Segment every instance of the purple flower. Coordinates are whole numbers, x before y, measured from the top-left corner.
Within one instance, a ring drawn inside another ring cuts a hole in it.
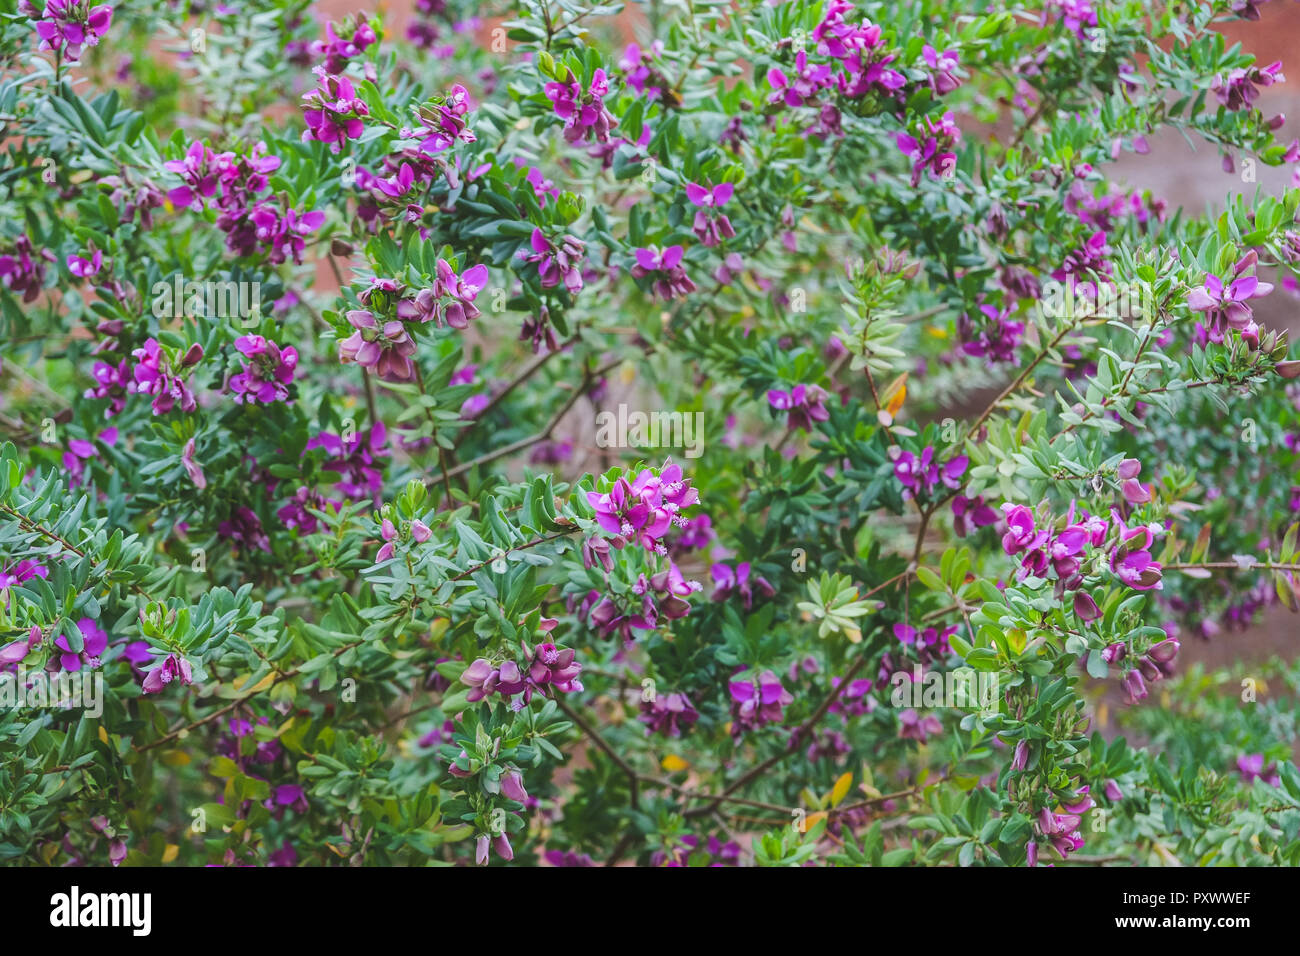
[[[1236,760],[1238,770],[1247,784],[1253,783],[1257,779],[1263,780],[1267,784],[1274,787],[1281,787],[1281,781],[1274,761],[1264,765],[1264,754],[1242,754]]]
[[[770,723],[780,723],[784,716],[784,708],[790,705],[794,698],[783,686],[776,674],[767,669],[755,677],[748,670],[739,674],[729,682],[733,736],[740,737],[744,731],[757,729]]]
[[[94,248],[93,254],[89,260],[77,255],[68,255],[66,262],[69,271],[75,276],[82,278],[91,278],[98,274],[101,268],[103,256],[102,251]]]
[[[309,810],[310,806],[303,788],[296,784],[286,784],[276,787],[274,797],[274,805],[291,807],[298,814],[304,814]]]
[[[919,131],[919,138],[904,132],[898,133],[896,137],[897,146],[913,163],[911,182],[913,188],[918,185],[923,172],[928,169],[934,178],[943,178],[951,175],[956,163],[955,145],[961,141],[961,133],[955,124],[953,114],[948,112],[936,123],[933,117],[926,117],[924,124]]]
[[[236,403],[244,402],[268,404],[277,401],[285,401],[288,397],[288,385],[292,382],[298,361],[298,352],[291,346],[281,347],[259,335],[236,338],[235,347],[250,361],[242,366],[242,371],[231,378],[230,385]]]
[[[39,647],[43,636],[40,626],[34,625],[30,628],[27,638],[14,641],[0,648],[0,671],[9,670],[24,660],[31,651]]]
[[[1206,313],[1211,331],[1221,336],[1230,328],[1246,334],[1255,326],[1252,309],[1248,304],[1250,299],[1263,297],[1273,290],[1272,284],[1259,282],[1255,276],[1243,274],[1254,267],[1257,261],[1257,254],[1252,250],[1234,265],[1225,288],[1224,281],[1217,276],[1207,275],[1204,285],[1191,291],[1186,299],[1190,310]]]
[[[915,710],[909,708],[899,713],[899,739],[912,739],[924,744],[932,736],[940,734],[943,729],[941,721],[934,714],[928,714],[923,717]]]
[[[54,253],[47,249],[43,249],[33,257],[34,248],[29,237],[24,234],[16,237],[11,253],[0,254],[0,282],[16,294],[21,293],[24,303],[30,303],[38,297],[42,289],[46,274],[45,261],[52,262],[57,261]]]
[[[923,47],[922,54],[925,62],[932,72],[930,79],[932,88],[937,95],[944,95],[958,88],[961,84],[961,80],[957,78],[954,71],[958,68],[958,54],[954,49],[940,53],[928,44]]]
[[[228,517],[220,522],[217,527],[218,535],[246,547],[255,548],[269,553],[271,549],[269,539],[265,533],[260,519],[256,513],[246,506],[240,505],[233,509]]]
[[[694,218],[693,230],[703,245],[711,247],[719,244],[723,238],[731,238],[735,236],[735,231],[726,215],[717,210],[733,196],[734,184],[725,182],[711,188],[701,186],[693,182],[686,185],[687,198],[698,208]]]
[[[647,733],[655,733],[675,738],[680,737],[687,728],[698,721],[699,715],[687,696],[679,691],[665,695],[658,695],[651,701],[642,700],[639,720],[647,726]]]
[[[417,348],[401,320],[389,320],[380,325],[373,313],[365,310],[349,310],[345,316],[355,330],[353,334],[339,343],[339,360],[345,364],[354,362],[367,368],[371,368],[384,379],[392,381],[406,381],[415,378],[415,368],[410,358]]]
[[[711,598],[716,601],[724,600],[734,591],[740,594],[747,610],[752,607],[753,591],[750,582],[751,567],[749,562],[741,562],[736,565],[734,572],[729,565],[722,563],[713,564],[710,571],[716,588]],[[763,576],[755,576],[754,584],[765,596],[770,597],[776,593],[773,587]]]
[[[1047,539],[1049,533],[1045,530],[1040,531],[1036,529],[1033,512],[1026,506],[1007,503],[1002,506],[1006,516],[1007,528],[1002,540],[1005,553],[1014,556],[1028,549],[1039,548]]]
[[[324,70],[332,74],[341,73],[351,59],[358,57],[371,45],[378,41],[375,32],[362,14],[356,14],[337,25],[332,22],[326,23],[326,36],[324,40],[312,41],[307,49],[312,56],[324,57]]]
[[[386,445],[386,429],[382,422],[376,422],[370,430],[346,438],[327,432],[322,432],[307,442],[306,449],[323,448],[331,458],[322,465],[325,469],[339,473],[342,478],[333,486],[346,497],[357,500],[376,497],[381,492],[383,481],[382,471],[377,465],[378,459],[390,457]]]
[[[575,294],[583,289],[583,278],[579,265],[585,256],[585,242],[566,234],[562,237],[558,246],[552,243],[539,228],[535,228],[529,241],[533,251],[530,255],[521,250],[520,254],[525,262],[537,262],[542,288],[551,288],[563,283],[569,294]]]
[[[1226,75],[1217,74],[1211,84],[1210,88],[1222,106],[1231,111],[1252,109],[1259,94],[1258,87],[1266,87],[1285,80],[1281,72],[1282,64],[1278,61],[1262,68],[1256,67],[1238,68],[1231,71]]]
[[[358,139],[364,131],[363,118],[369,115],[368,105],[357,96],[351,81],[344,76],[329,74],[323,66],[314,71],[319,78],[319,87],[304,95],[304,120],[307,126],[302,135],[303,142],[317,141],[329,143],[331,152],[338,153],[349,139]]]
[[[829,413],[824,403],[829,394],[818,385],[808,385],[798,384],[789,391],[777,390],[769,390],[767,396],[770,406],[775,409],[787,411],[787,427],[812,432],[814,422],[828,421]]]
[[[544,92],[547,98],[551,100],[555,114],[564,120],[564,137],[568,142],[573,143],[592,138],[601,143],[608,142],[610,132],[617,121],[604,105],[603,98],[608,92],[608,80],[604,69],[596,69],[585,92],[580,83],[569,73],[569,82],[550,82],[545,85]]]
[[[201,466],[194,460],[196,439],[192,436],[184,446],[181,458],[182,465],[192,483],[200,490],[206,489],[207,484],[206,477]]]
[[[667,553],[662,537],[674,524],[681,525],[681,512],[698,501],[698,493],[690,485],[690,479],[685,479],[679,466],[669,463],[656,476],[651,469],[643,469],[631,484],[621,476],[608,493],[587,492],[587,499],[594,509],[597,522],[605,531],[625,539],[635,538],[649,551]]]
[[[109,29],[113,11],[109,4],[93,6],[86,0],[46,0],[40,9],[36,5],[41,0],[22,0],[18,8],[20,12],[36,20],[36,28],[39,39],[38,49],[62,51],[70,62],[79,60],[84,46],[96,46]]]
[[[635,263],[630,272],[636,278],[652,277],[652,290],[666,301],[696,292],[696,285],[687,275],[682,265],[683,249],[679,244],[660,250],[656,245],[635,249]]]
[[[132,356],[138,361],[132,372],[132,379],[127,385],[127,392],[153,395],[152,408],[155,415],[167,414],[179,403],[181,411],[190,412],[197,408],[197,402],[187,383],[174,373],[170,360],[156,339],[150,338],[145,342],[144,346],[133,351]],[[182,367],[195,364],[202,355],[202,348],[196,344],[179,360]]]
[[[193,683],[190,663],[182,656],[174,653],[157,663],[146,673],[142,687],[144,694],[159,693],[167,684],[178,678],[183,686]]]
[[[952,508],[954,523],[954,532],[963,537],[971,530],[996,524],[1000,520],[997,511],[980,496],[971,498],[958,494],[953,499]]]

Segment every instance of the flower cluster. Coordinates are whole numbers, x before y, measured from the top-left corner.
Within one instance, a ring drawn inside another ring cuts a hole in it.
[[[413,294],[403,285],[392,279],[374,279],[369,287],[358,296],[358,301],[367,308],[347,311],[346,318],[355,331],[339,343],[339,359],[345,364],[353,362],[374,370],[385,379],[401,381],[413,379],[416,369],[411,359],[417,348],[407,328],[407,322],[464,329],[481,313],[473,302],[489,277],[487,267],[479,264],[458,275],[449,263],[439,258],[431,285]]]
[[[682,736],[685,731],[699,719],[699,714],[685,693],[674,692],[666,695],[653,695],[650,700],[642,699],[639,720],[647,726],[647,732],[676,738]]]
[[[326,38],[313,41],[307,49],[313,57],[324,57],[323,68],[329,74],[340,74],[352,59],[359,57],[371,45],[377,42],[377,35],[369,22],[362,14],[356,14],[337,25],[332,22],[326,23]]]
[[[583,276],[579,266],[585,255],[585,242],[566,233],[556,244],[549,240],[540,228],[534,228],[530,240],[531,254],[521,250],[519,254],[526,263],[537,263],[538,272],[543,288],[552,288],[562,283],[570,294],[577,294],[583,287]]]
[[[40,50],[52,50],[64,54],[70,62],[79,60],[84,47],[97,45],[110,28],[113,10],[110,4],[91,5],[90,0],[44,0],[43,5],[38,6],[39,0],[19,0],[17,11],[35,20]]]
[[[570,74],[570,79],[566,82],[553,81],[546,84],[544,90],[546,97],[552,102],[555,114],[564,120],[564,137],[570,144],[593,138],[600,143],[608,142],[610,132],[617,121],[605,106],[603,99],[609,92],[608,77],[603,69],[596,69],[585,91],[579,81]]]
[[[1121,679],[1120,683],[1131,704],[1148,697],[1147,682],[1156,682],[1173,675],[1175,659],[1181,647],[1180,643],[1175,637],[1168,637],[1148,647],[1147,653],[1130,660],[1128,644],[1121,642],[1113,642],[1102,651],[1102,658],[1109,664],[1129,660],[1131,667]]]
[[[769,390],[767,394],[769,405],[774,409],[787,412],[787,428],[812,432],[815,422],[828,421],[829,413],[824,403],[829,394],[817,384],[810,385],[798,384],[788,391],[784,390]]]
[[[288,387],[292,383],[299,356],[297,350],[291,346],[282,347],[258,335],[239,337],[235,342],[235,347],[248,361],[241,366],[241,371],[230,378],[229,386],[237,403],[243,402],[267,404],[288,399]]]
[[[213,199],[219,211],[217,225],[226,235],[227,249],[239,256],[253,255],[261,246],[272,264],[279,264],[291,259],[300,265],[306,236],[324,224],[325,214],[321,211],[300,213],[291,208],[282,210],[271,200],[260,195],[269,188],[269,175],[281,166],[280,158],[266,154],[266,144],[258,143],[247,155],[237,156],[231,152],[218,153],[196,140],[188,149],[183,159],[165,162],[163,167],[181,177],[183,184],[170,190],[167,198],[176,206],[203,212],[205,200]]]
[[[636,262],[630,271],[635,278],[652,278],[652,290],[665,301],[691,294],[696,291],[695,283],[688,277],[682,264],[684,250],[679,244],[662,249],[655,246],[637,248],[634,253]]]
[[[579,692],[584,688],[579,677],[582,668],[573,650],[547,642],[532,649],[523,644],[525,662],[522,667],[513,660],[507,660],[495,666],[485,658],[476,659],[460,676],[460,682],[469,688],[467,699],[472,702],[484,699],[495,693],[510,702],[515,709],[522,709],[536,693],[547,696],[547,687],[565,693]],[[518,700],[511,700],[517,695],[521,695]]]
[[[956,125],[952,113],[947,112],[936,122],[933,116],[927,116],[916,137],[903,131],[896,135],[896,145],[913,163],[911,184],[914,188],[919,184],[922,173],[928,170],[933,178],[950,178],[955,169],[956,159],[955,147],[961,140],[961,132]]]
[[[1259,87],[1267,87],[1285,80],[1281,72],[1282,64],[1278,61],[1262,68],[1253,66],[1246,68],[1233,69],[1225,76],[1221,74],[1215,76],[1210,88],[1222,106],[1231,111],[1252,109],[1259,94]]]
[[[699,496],[678,465],[667,463],[657,474],[651,468],[644,469],[630,482],[624,477],[618,478],[611,490],[605,493],[587,492],[587,499],[595,511],[595,518],[600,527],[623,542],[635,540],[647,550],[661,554],[668,553],[662,538],[670,528],[683,522],[683,510],[698,502]]]
[[[746,731],[758,729],[769,724],[783,722],[785,709],[794,701],[793,695],[785,689],[777,675],[769,669],[755,675],[747,670],[732,677],[728,684],[731,701],[732,735],[738,738]]]
[[[1259,344],[1259,327],[1255,321],[1249,301],[1269,294],[1274,289],[1272,284],[1259,281],[1255,275],[1246,275],[1257,265],[1258,255],[1253,249],[1235,263],[1226,280],[1214,275],[1207,275],[1203,286],[1193,289],[1188,295],[1187,304],[1190,309],[1205,314],[1210,340],[1221,344],[1231,328],[1237,330],[1245,340]]]
[[[338,153],[349,140],[359,138],[364,131],[364,118],[369,115],[369,107],[356,93],[354,86],[347,77],[328,73],[324,68],[317,68],[319,83],[317,88],[304,95],[304,120],[307,126],[302,135],[303,142],[319,141],[329,144],[331,152]]]
[[[132,354],[137,361],[131,373],[131,380],[125,386],[127,392],[153,395],[152,408],[155,415],[166,414],[179,404],[181,410],[187,412],[195,411],[197,404],[195,397],[187,382],[180,377],[171,359],[156,339],[149,338],[142,347],[134,350]],[[180,370],[197,364],[203,354],[202,347],[196,344],[189,348],[176,364]]]
[[[735,237],[735,231],[728,217],[719,210],[734,194],[734,184],[727,182],[711,187],[704,187],[692,182],[686,185],[686,191],[689,201],[697,207],[693,223],[693,231],[702,244],[709,247],[718,245],[722,239]]]
[[[21,294],[24,303],[30,303],[38,297],[44,285],[46,274],[46,262],[56,262],[56,256],[46,248],[36,252],[29,237],[25,233],[16,237],[10,251],[0,255],[0,283],[16,294]]]
[[[961,479],[969,464],[969,457],[960,454],[941,464],[936,461],[933,446],[926,446],[919,457],[910,451],[902,451],[894,460],[894,471],[896,479],[905,487],[905,497],[929,496],[939,483],[953,490],[961,488]]]

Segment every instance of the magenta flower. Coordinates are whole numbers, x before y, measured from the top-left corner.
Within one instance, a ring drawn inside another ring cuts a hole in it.
[[[533,688],[541,689],[552,686],[559,691],[567,693],[583,691],[583,686],[579,678],[582,666],[576,659],[576,653],[571,649],[558,647],[552,643],[542,643],[535,648],[527,672],[530,693]]]
[[[0,648],[0,671],[9,670],[24,660],[31,651],[37,649],[42,641],[43,636],[40,626],[33,625],[30,629],[27,637],[12,642]]]
[[[146,673],[142,687],[144,694],[159,693],[167,684],[178,678],[183,686],[193,683],[191,666],[183,656],[173,653],[158,663]]]
[[[755,574],[752,586],[750,581],[751,567],[750,562],[739,562],[734,569],[724,563],[712,564],[711,573],[715,586],[712,600],[718,601],[726,599],[733,591],[740,595],[747,610],[752,607],[754,587],[768,597],[775,595],[775,588],[763,577]]]
[[[635,249],[635,264],[631,270],[632,275],[637,278],[652,277],[652,290],[663,299],[668,300],[690,294],[697,290],[695,284],[687,275],[682,265],[683,249],[679,244],[662,250],[654,246]]]
[[[718,245],[723,238],[731,238],[735,236],[735,231],[727,216],[718,209],[731,198],[734,192],[734,185],[730,183],[722,183],[710,189],[694,183],[687,183],[686,190],[688,198],[698,208],[694,218],[693,231],[703,244],[710,247]]]
[[[430,155],[435,155],[451,147],[457,142],[470,143],[476,142],[476,137],[465,118],[473,108],[469,92],[463,85],[454,84],[448,92],[435,100],[432,107],[423,107],[416,113],[421,129],[416,131],[402,129],[402,136],[412,135],[418,139],[418,148]]]
[[[38,49],[61,51],[71,63],[79,60],[85,46],[97,46],[110,27],[113,10],[109,4],[93,6],[86,0],[45,0],[43,6],[38,7],[39,0],[20,0],[18,11],[37,21],[36,28],[39,39]]]
[[[679,691],[665,695],[656,695],[653,700],[641,702],[639,720],[646,725],[648,734],[659,734],[675,738],[681,737],[685,730],[698,721],[699,715],[687,696]]]
[[[793,703],[794,698],[783,686],[775,673],[770,670],[766,670],[755,676],[746,670],[732,679],[728,686],[731,699],[732,735],[738,738],[746,731],[760,728],[770,723],[780,723],[784,717],[784,708]]]
[[[777,67],[770,68],[767,73],[767,80],[774,92],[768,96],[768,103],[773,105],[781,103],[789,107],[798,107],[815,99],[820,91],[835,84],[835,80],[830,66],[823,64],[809,64],[806,52],[800,50],[796,56],[793,78]]]
[[[1062,859],[1083,847],[1084,841],[1079,830],[1080,816],[1074,813],[1056,814],[1045,808],[1041,812],[1037,825],[1043,835],[1047,837],[1058,854]]]
[[[650,469],[643,469],[633,482],[629,483],[625,477],[620,477],[608,493],[587,492],[587,499],[594,509],[597,523],[607,532],[625,539],[635,538],[648,550],[663,554],[667,551],[662,539],[669,528],[682,523],[681,511],[699,501],[698,493],[690,485],[690,479],[685,479],[679,466],[668,462],[657,475]]]
[[[961,140],[961,132],[955,124],[953,114],[948,112],[936,123],[933,117],[926,117],[918,138],[901,131],[896,137],[897,147],[913,161],[911,183],[912,187],[918,186],[922,173],[928,169],[933,178],[949,177],[955,167],[956,155],[953,149]]]
[[[564,120],[564,137],[568,142],[573,143],[592,138],[601,143],[608,142],[610,132],[617,120],[604,105],[603,97],[608,94],[608,80],[604,69],[596,69],[586,91],[570,72],[568,82],[548,82],[544,88],[544,94],[551,100],[555,114]]]
[[[331,74],[342,73],[349,61],[359,56],[371,45],[378,41],[375,32],[362,14],[355,14],[336,26],[333,22],[326,23],[326,39],[313,41],[307,48],[311,56],[324,57],[324,70]]]
[[[923,47],[922,54],[925,62],[932,72],[930,79],[932,88],[937,95],[944,95],[953,91],[961,85],[961,80],[956,76],[954,71],[958,68],[958,53],[953,50],[938,52],[928,44]]]
[[[583,288],[582,272],[579,266],[585,256],[585,243],[575,237],[565,234],[560,240],[558,246],[552,243],[539,228],[534,228],[529,244],[533,250],[530,255],[521,250],[519,254],[526,262],[538,264],[538,271],[542,288],[553,288],[562,282],[570,294],[575,294]]]
[[[1046,542],[1049,533],[1045,530],[1040,531],[1036,529],[1033,512],[1026,506],[1007,503],[1002,506],[1006,516],[1007,530],[1002,539],[1004,549],[1006,553],[1013,556],[1030,549],[1036,549]]]
[[[134,350],[131,355],[138,361],[132,372],[132,379],[127,385],[127,392],[153,395],[152,408],[155,415],[168,414],[178,403],[182,411],[191,412],[197,408],[197,402],[187,383],[172,370],[171,361],[156,339],[149,338],[143,347]],[[190,348],[180,360],[181,367],[187,367],[197,363],[203,354],[202,347],[196,344]]]
[[[1277,773],[1276,762],[1270,762],[1265,766],[1263,754],[1239,755],[1236,762],[1238,770],[1247,784],[1251,784],[1257,779],[1262,780],[1267,784],[1274,787],[1281,787],[1280,775]]]
[[[304,95],[304,120],[307,126],[302,135],[303,142],[318,141],[330,144],[331,153],[339,153],[343,145],[352,139],[358,139],[364,131],[363,118],[370,114],[366,103],[358,97],[350,80],[344,76],[328,74],[322,66],[314,71],[319,78],[319,87]]]
[[[1248,303],[1250,299],[1263,297],[1272,291],[1273,284],[1259,282],[1255,276],[1242,274],[1256,266],[1257,254],[1253,250],[1235,264],[1229,277],[1229,284],[1225,287],[1223,280],[1213,275],[1207,275],[1204,285],[1191,291],[1187,299],[1187,305],[1191,310],[1205,313],[1211,330],[1221,336],[1230,328],[1246,334],[1254,329],[1253,312]]]
[[[250,361],[242,366],[242,371],[231,378],[230,385],[236,403],[244,402],[268,404],[277,401],[285,401],[288,397],[288,385],[292,382],[298,361],[298,352],[291,346],[281,347],[259,335],[236,338],[235,347]]]
[[[829,413],[824,403],[829,394],[818,385],[808,385],[798,384],[789,391],[779,390],[769,390],[767,396],[770,406],[776,409],[787,411],[787,427],[801,429],[808,432],[812,431],[814,422],[828,421]]]
[[[77,255],[69,255],[66,260],[67,267],[72,274],[80,278],[91,278],[98,274],[102,265],[103,255],[101,250],[95,248],[89,260]]]

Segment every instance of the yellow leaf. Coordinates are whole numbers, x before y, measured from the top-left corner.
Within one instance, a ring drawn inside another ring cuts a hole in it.
[[[174,767],[185,766],[191,763],[191,758],[189,754],[181,750],[169,750],[162,755],[161,760],[165,765]]]
[[[821,811],[808,815],[806,818],[803,832],[809,831],[819,822],[826,819],[828,815],[826,811]]]
[[[862,640],[862,635],[860,629],[853,627],[846,627],[844,632],[850,642],[854,644],[859,644]]]
[[[179,850],[179,846],[175,844],[167,844],[160,860],[164,863],[169,863],[175,860],[178,856]]]
[[[884,397],[886,404],[885,410],[892,416],[896,416],[906,397],[906,385],[907,373],[905,372],[886,389]]]
[[[673,754],[669,754],[662,759],[661,764],[662,769],[668,772],[678,772],[683,771],[689,768],[690,764],[679,756]]]
[[[834,807],[838,806],[843,800],[848,793],[852,784],[852,772],[846,772],[838,778],[833,787],[830,796],[830,805]]]
[[[936,339],[945,340],[948,338],[948,333],[945,328],[931,325],[926,327],[927,334]]]
[[[102,725],[98,727],[98,735],[101,742],[105,743],[109,743],[109,739],[105,729]]]

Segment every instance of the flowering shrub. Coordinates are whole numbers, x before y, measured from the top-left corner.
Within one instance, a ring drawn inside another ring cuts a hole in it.
[[[0,208],[0,858],[34,864],[332,865],[458,863],[826,865],[1300,862],[1300,776],[1291,760],[1300,669],[1277,661],[1212,672],[1180,661],[1185,644],[1247,627],[1271,603],[1297,610],[1297,361],[1260,311],[1300,276],[1300,189],[1233,197],[1204,218],[1123,186],[1107,167],[1169,128],[1222,154],[1226,167],[1296,164],[1300,150],[1255,103],[1284,73],[1223,42],[1220,23],[1258,12],[1242,2],[720,2],[618,8],[552,0],[501,5],[419,0],[403,29],[367,14],[327,23],[296,0],[149,3],[23,0],[0,17]]]

